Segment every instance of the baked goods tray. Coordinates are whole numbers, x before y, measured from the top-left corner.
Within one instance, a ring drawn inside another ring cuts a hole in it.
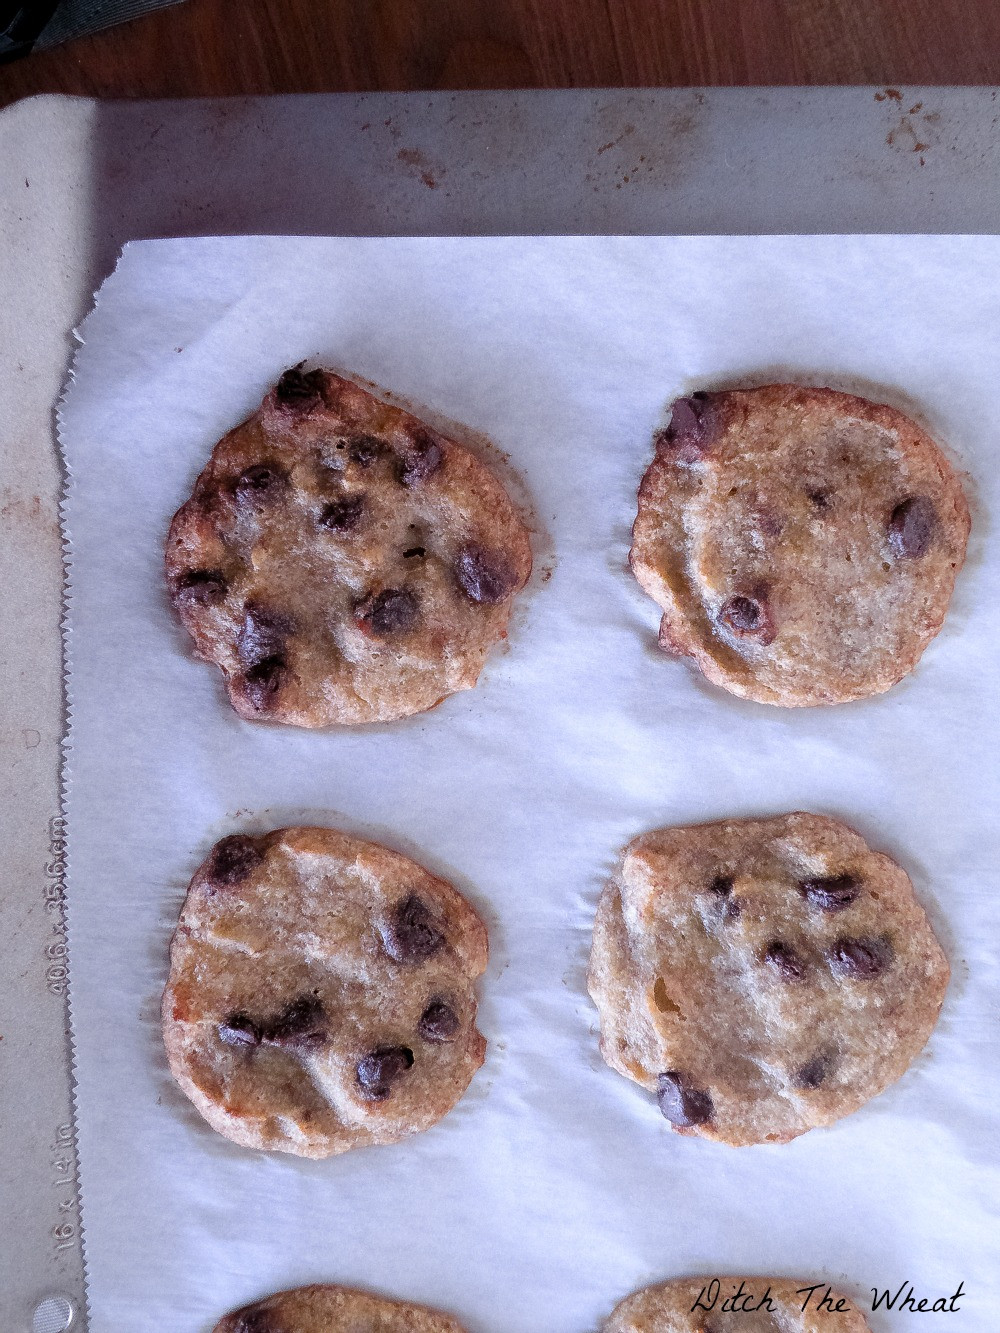
[[[59,766],[63,718],[59,642],[61,563],[57,509],[60,481],[53,436],[54,411],[72,353],[72,334],[124,241],[143,236],[258,233],[319,235],[760,232],[992,232],[1000,230],[1000,181],[995,89],[859,88],[300,97],[186,103],[106,104],[42,97],[9,109],[0,119],[4,172],[0,195],[8,265],[1,344],[4,435],[3,617],[5,722],[2,737],[7,885],[0,906],[6,948],[2,984],[2,1196],[8,1203],[0,1276],[0,1320],[7,1329],[29,1328],[38,1300],[56,1292],[84,1306],[65,1006],[66,958],[61,912],[62,848]],[[48,1328],[64,1327],[53,1304]]]

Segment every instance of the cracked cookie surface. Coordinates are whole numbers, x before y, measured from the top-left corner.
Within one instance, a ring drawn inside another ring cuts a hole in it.
[[[484,1058],[486,1043],[476,1028],[474,982],[487,966],[487,936],[479,916],[454,888],[409,859],[377,844],[325,828],[291,827],[258,836],[233,835],[218,842],[191,881],[171,948],[169,978],[162,1002],[163,1030],[170,1068],[177,1082],[212,1127],[241,1145],[319,1158],[360,1146],[394,1142],[435,1123],[459,1100]]]
[[[911,671],[943,622],[967,543],[970,520],[959,477],[932,438],[894,408],[831,390],[777,384],[749,390],[695,394],[675,401],[669,426],[657,437],[655,458],[642,479],[629,561],[639,583],[663,610],[658,642],[666,652],[690,656],[710,681],[742,697],[783,706],[834,704],[882,693]]]
[[[513,599],[532,571],[529,536],[500,480],[468,450],[341,376],[321,370],[306,372],[287,371],[256,413],[218,442],[187,503],[174,515],[165,549],[168,592],[200,658],[221,667],[232,707],[244,718],[310,727],[388,721],[426,710],[453,692],[474,687],[490,649],[506,635]]]
[[[807,1293],[814,1281],[755,1276],[713,1278],[708,1276],[673,1280],[637,1291],[620,1303],[603,1326],[603,1333],[868,1333],[869,1327],[860,1310],[846,1297],[821,1283],[812,1297]],[[714,1282],[719,1283],[713,1310],[692,1310],[694,1303],[709,1304],[713,1298],[705,1291]],[[735,1306],[728,1311],[721,1309],[728,1299]],[[822,1298],[829,1300],[829,1307],[817,1308]]]
[[[610,1066],[656,1095],[662,1114],[677,1131],[736,1145],[784,1141],[850,1114],[902,1076],[927,1041],[938,1019],[950,969],[904,870],[845,825],[827,817],[797,813],[761,820],[735,820],[649,832],[632,841],[598,905],[589,975],[589,990],[600,1013],[602,1054]]]
[[[227,1315],[215,1325],[214,1333],[464,1333],[463,1327],[448,1315],[406,1302],[391,1300],[337,1285],[315,1284],[278,1293]]]

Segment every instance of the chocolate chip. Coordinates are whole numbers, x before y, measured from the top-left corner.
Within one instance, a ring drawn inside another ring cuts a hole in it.
[[[315,996],[306,996],[293,1001],[264,1030],[263,1039],[269,1044],[296,1049],[315,1049],[327,1043],[329,1034],[326,1016],[321,1002]]]
[[[301,365],[285,371],[280,378],[275,389],[275,396],[278,403],[296,410],[310,410],[322,401],[322,391],[324,380],[323,372],[319,370],[303,373],[300,367]]]
[[[366,600],[357,607],[355,613],[357,618],[367,624],[371,631],[378,636],[386,636],[407,632],[413,628],[418,618],[419,604],[416,596],[411,590],[390,588]]]
[[[235,484],[237,498],[250,500],[255,502],[274,498],[286,487],[288,479],[286,473],[278,467],[268,464],[256,464],[246,469],[238,478]]]
[[[889,546],[898,557],[915,558],[924,554],[930,545],[937,525],[936,511],[930,499],[924,496],[906,498],[895,507],[889,519],[888,532]]]
[[[702,458],[710,446],[716,433],[717,424],[716,413],[707,394],[699,391],[689,397],[679,398],[673,404],[670,423],[658,436],[656,442],[657,448],[665,450],[674,461],[693,462]]]
[[[280,1327],[272,1313],[265,1308],[252,1307],[239,1314],[233,1333],[281,1333]]]
[[[854,902],[861,892],[861,885],[855,877],[849,874],[842,874],[837,876],[813,877],[800,881],[798,887],[801,894],[813,905],[827,912],[836,912],[842,910]]]
[[[775,632],[769,613],[766,595],[762,589],[758,589],[753,596],[737,595],[730,597],[723,602],[718,614],[719,621],[739,637],[752,638],[765,645],[773,640]]]
[[[412,1051],[405,1047],[391,1047],[376,1050],[363,1057],[358,1063],[356,1073],[357,1082],[367,1097],[373,1100],[384,1100],[390,1095],[392,1084],[414,1065],[414,1057]]]
[[[751,636],[760,639],[769,632],[768,613],[763,597],[751,597],[738,596],[726,598],[719,610],[719,620],[736,635]]]
[[[720,619],[738,633],[754,633],[759,630],[763,621],[763,609],[756,600],[743,596],[733,596],[724,603],[720,613]]]
[[[832,972],[842,977],[863,980],[871,979],[882,973],[890,964],[894,956],[892,946],[886,937],[853,938],[840,936],[827,953]]]
[[[374,436],[368,435],[358,435],[350,438],[348,442],[348,451],[350,459],[364,469],[369,467],[377,458],[384,448],[383,442]]]
[[[800,980],[804,973],[804,966],[802,960],[792,947],[779,941],[774,941],[767,946],[764,956],[765,961],[780,977],[783,981],[790,982]]]
[[[814,508],[819,512],[826,512],[831,506],[831,501],[827,492],[820,490],[808,490],[807,495]]]
[[[382,935],[385,951],[394,961],[405,964],[414,964],[422,961],[436,953],[445,944],[445,936],[437,927],[428,908],[418,895],[410,894],[407,898],[396,904],[389,919],[382,927]]]
[[[818,1087],[826,1080],[833,1066],[833,1057],[828,1053],[822,1053],[812,1058],[795,1072],[793,1079],[795,1086],[802,1089],[814,1089]]]
[[[417,546],[406,549],[403,553],[404,559],[417,558],[423,558],[426,554],[425,548],[421,546]]]
[[[273,658],[282,657],[287,639],[294,627],[292,620],[282,613],[253,602],[247,602],[244,611],[244,619],[236,640],[236,649],[241,662],[257,664]]]
[[[364,496],[354,496],[327,505],[318,520],[321,526],[333,531],[349,531],[356,527],[362,516],[365,506]]]
[[[246,700],[258,711],[264,711],[272,705],[288,676],[287,666],[283,656],[272,656],[255,664],[248,669],[241,678],[236,678],[237,684]]]
[[[228,590],[228,583],[221,570],[200,569],[189,571],[182,575],[175,585],[175,597],[184,604],[202,606],[217,603],[224,598]]]
[[[422,1014],[418,1024],[418,1032],[427,1041],[434,1043],[443,1043],[453,1041],[460,1028],[460,1021],[454,1009],[442,1000],[432,1000]]]
[[[248,1049],[258,1046],[261,1041],[261,1033],[259,1028],[247,1014],[240,1012],[230,1016],[223,1022],[218,1025],[218,1035],[221,1041],[228,1045]]]
[[[418,428],[411,431],[409,442],[402,451],[398,473],[399,480],[405,487],[413,487],[426,481],[439,467],[443,457],[441,448],[426,432]]]
[[[671,419],[666,432],[669,438],[674,440],[697,430],[705,410],[707,395],[703,393],[697,393],[688,398],[679,398],[673,403]]]
[[[467,544],[458,554],[455,569],[458,584],[470,599],[480,604],[499,604],[508,598],[517,586],[517,575],[504,555],[495,551],[489,551],[476,544]]]
[[[685,1075],[678,1071],[667,1071],[658,1075],[657,1101],[662,1114],[674,1126],[682,1128],[703,1124],[710,1120],[714,1111],[711,1095],[706,1091],[693,1087]]]
[[[724,875],[718,875],[710,882],[709,889],[717,903],[724,921],[735,921],[740,917],[742,910],[741,902],[731,896],[734,886],[734,880],[732,876]]]
[[[261,863],[264,854],[257,841],[249,836],[236,834],[225,837],[219,841],[213,850],[208,872],[210,879],[217,885],[233,885],[245,879]]]

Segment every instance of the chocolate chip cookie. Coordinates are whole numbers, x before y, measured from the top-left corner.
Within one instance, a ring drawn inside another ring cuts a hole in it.
[[[474,686],[490,649],[506,635],[513,598],[532,570],[529,536],[501,482],[471,452],[348,380],[324,370],[285,372],[253,417],[223,438],[170,527],[165,556],[169,593],[199,657],[221,668],[231,703],[242,718],[312,727],[389,721],[431,708],[448,694]]]
[[[217,1323],[212,1333],[464,1333],[462,1326],[450,1316],[408,1303],[385,1299],[336,1285],[311,1285],[279,1293],[229,1314]]]
[[[926,1042],[937,1021],[949,975],[949,966],[902,868],[837,820],[799,812],[762,820],[735,820],[650,832],[632,841],[598,905],[588,985],[601,1019],[601,1051],[608,1064],[656,1095],[662,1114],[678,1132],[736,1145],[784,1141],[849,1114],[901,1077]]]
[[[813,1280],[760,1277],[713,1278],[708,1276],[670,1281],[638,1291],[620,1303],[603,1326],[603,1333],[868,1333],[869,1327],[860,1310],[847,1298],[824,1283],[814,1284]]]
[[[391,1143],[432,1125],[456,1104],[484,1059],[486,1042],[475,1027],[476,1005],[473,983],[487,965],[487,936],[481,920],[454,888],[402,855],[376,844],[326,828],[290,827],[259,836],[233,835],[218,842],[192,879],[171,948],[170,972],[161,1010],[170,1071],[210,1126],[240,1145],[319,1158],[369,1144]]]
[[[711,681],[744,698],[784,706],[840,703],[884,692],[910,671],[941,627],[965,552],[971,522],[959,478],[935,442],[909,418],[891,407],[827,389],[769,385],[751,390],[695,394],[675,401],[669,426],[657,437],[655,458],[642,480],[630,562],[638,582],[663,610],[658,642],[665,651],[690,656]]]

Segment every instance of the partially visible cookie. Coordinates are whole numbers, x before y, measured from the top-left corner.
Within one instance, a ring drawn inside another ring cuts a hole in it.
[[[602,894],[597,913],[589,976],[589,989],[601,1016],[601,1052],[609,1065],[656,1095],[663,1115],[678,1132],[737,1145],[784,1141],[850,1114],[899,1078],[926,1043],[938,1018],[949,976],[948,964],[902,868],[836,819],[797,813],[761,820],[734,820],[646,833],[626,847],[621,868]]]
[[[435,1123],[459,1100],[484,1058],[486,1042],[476,1028],[474,982],[487,965],[487,936],[479,916],[452,886],[395,851],[327,828],[291,827],[260,836],[232,835],[217,843],[191,882],[171,948],[170,973],[162,1004],[163,1028],[170,1069],[178,1083],[212,1127],[238,1144],[318,1158],[361,1146],[394,1142]]]
[[[386,1299],[348,1288],[332,1285],[311,1285],[278,1293],[227,1315],[217,1323],[212,1333],[464,1333],[462,1326],[450,1316],[409,1303]]]
[[[701,393],[675,401],[670,424],[657,438],[655,458],[642,479],[630,561],[638,582],[663,610],[659,639],[665,651],[691,656],[709,680],[744,698],[785,706],[841,703],[884,692],[913,669],[928,643],[940,630],[965,551],[971,521],[960,481],[942,451],[918,425],[891,407],[832,390],[777,384],[744,391]]]
[[[824,1284],[815,1285],[810,1280],[758,1277],[705,1277],[678,1279],[642,1289],[620,1302],[603,1326],[603,1333],[869,1333],[869,1327],[862,1313],[850,1299]]]
[[[348,380],[327,371],[287,371],[253,416],[218,442],[189,499],[173,517],[165,552],[169,594],[201,658],[221,667],[231,704],[243,718],[312,727],[387,721],[429,709],[450,693],[474,686],[490,649],[506,635],[513,598],[532,570],[529,536],[501,482],[471,452]]]

